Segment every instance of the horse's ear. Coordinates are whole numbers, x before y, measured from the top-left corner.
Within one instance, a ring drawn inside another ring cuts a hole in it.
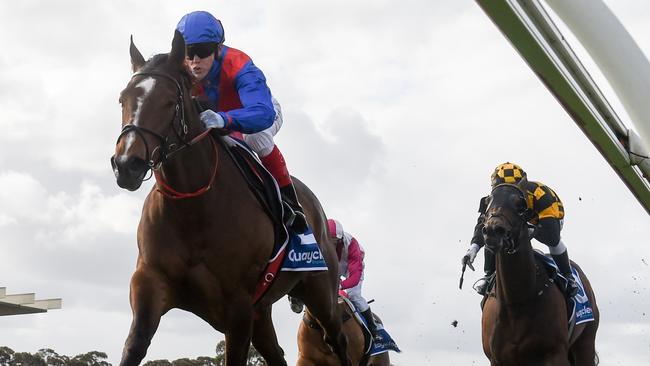
[[[169,56],[169,61],[172,66],[182,67],[185,59],[186,50],[185,49],[185,42],[183,37],[181,33],[177,30],[175,30],[174,37],[172,43],[172,49]]]
[[[131,34],[130,41],[130,52],[132,68],[132,72],[137,72],[145,63],[144,57],[142,55],[135,45],[133,41],[133,37]]]

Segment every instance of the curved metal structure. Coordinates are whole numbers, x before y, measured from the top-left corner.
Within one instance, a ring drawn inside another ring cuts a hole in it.
[[[641,139],[624,125],[538,0],[476,0],[479,4],[547,87],[612,167],[649,214],[650,209],[650,164]]]

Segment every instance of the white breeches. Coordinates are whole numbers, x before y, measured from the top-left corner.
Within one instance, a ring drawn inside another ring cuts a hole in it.
[[[555,255],[560,255],[564,253],[567,249],[566,245],[565,245],[561,239],[560,238],[559,244],[554,247],[549,247],[549,250],[550,254]]]
[[[353,303],[360,312],[363,312],[369,309],[369,306],[365,298],[361,294],[361,290],[363,281],[360,281],[356,286],[345,290],[347,292],[349,300]]]
[[[283,121],[281,108],[277,100],[273,98],[273,104],[276,114],[273,124],[268,128],[262,131],[252,134],[244,134],[244,140],[259,157],[264,157],[271,153],[275,145],[274,141],[274,137],[282,126]]]

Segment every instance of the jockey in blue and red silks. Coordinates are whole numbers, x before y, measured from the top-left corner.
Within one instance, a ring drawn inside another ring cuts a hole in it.
[[[263,164],[276,179],[284,200],[290,205],[296,215],[291,226],[297,232],[303,233],[307,228],[307,224],[303,209],[300,204],[283,156],[273,139],[283,123],[280,106],[272,96],[263,73],[244,52],[224,45],[224,31],[220,21],[206,11],[196,11],[183,16],[176,27],[183,35],[187,50],[186,64],[195,78],[193,93],[200,103],[208,108],[200,116],[206,127],[231,130],[231,135],[244,140],[260,158]]]

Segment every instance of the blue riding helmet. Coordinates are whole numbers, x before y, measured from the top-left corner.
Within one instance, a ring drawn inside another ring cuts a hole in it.
[[[183,34],[186,45],[209,42],[216,43],[223,43],[225,39],[224,34],[224,30],[221,22],[208,12],[204,11],[196,11],[187,14],[182,17],[178,23],[176,29]]]

